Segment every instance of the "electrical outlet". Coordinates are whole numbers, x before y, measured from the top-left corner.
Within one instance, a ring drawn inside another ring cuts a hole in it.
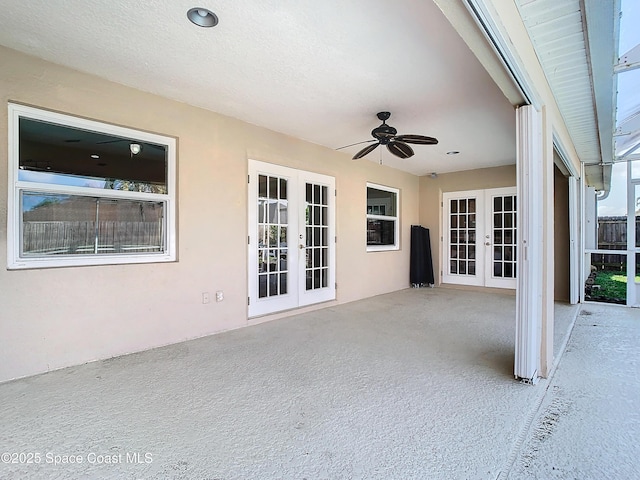
[[[220,302],[224,300],[224,292],[221,290],[216,292],[216,302]]]
[[[203,292],[202,295],[202,303],[205,304],[209,304],[210,302],[210,296],[209,292]]]

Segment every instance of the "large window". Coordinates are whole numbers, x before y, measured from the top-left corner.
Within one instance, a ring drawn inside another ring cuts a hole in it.
[[[398,214],[399,196],[399,190],[393,188],[367,183],[367,251],[392,250],[397,250],[399,247],[399,218]]]
[[[107,264],[175,261],[175,139],[15,104],[9,104],[9,130],[8,269]]]

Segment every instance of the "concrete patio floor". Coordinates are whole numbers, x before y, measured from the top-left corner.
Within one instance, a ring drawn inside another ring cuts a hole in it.
[[[558,480],[571,479],[636,479],[640,477],[640,310],[617,306],[586,304],[581,307],[570,338],[556,372],[552,377],[542,404],[533,421],[508,478],[513,480],[538,479]]]
[[[16,463],[4,454],[0,468],[0,478],[70,479],[81,478],[182,479],[481,479],[522,478],[529,472],[543,472],[549,460],[561,464],[545,448],[552,434],[539,441],[538,427],[555,396],[587,398],[581,388],[591,389],[623,378],[614,373],[612,380],[603,372],[582,385],[586,373],[579,363],[594,350],[582,352],[582,336],[592,341],[608,330],[582,327],[582,319],[594,323],[613,307],[581,307],[594,313],[580,315],[576,340],[569,340],[566,364],[563,359],[554,377],[532,387],[513,380],[513,361],[515,296],[440,288],[406,290],[154,350],[56,371],[0,385],[1,452],[21,454]],[[579,307],[558,304],[556,308],[555,351],[560,352]],[[636,348],[634,386],[619,403],[635,407],[637,427],[637,352]],[[638,316],[637,311],[618,308],[621,316]],[[626,343],[638,345],[636,320],[634,334]],[[613,343],[623,335],[607,335]],[[564,451],[576,445],[573,439]]]

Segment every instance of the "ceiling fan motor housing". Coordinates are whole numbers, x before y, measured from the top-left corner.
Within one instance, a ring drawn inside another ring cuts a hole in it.
[[[371,133],[373,137],[380,141],[381,144],[386,144],[397,134],[397,130],[393,127],[384,123],[378,127],[374,128]]]

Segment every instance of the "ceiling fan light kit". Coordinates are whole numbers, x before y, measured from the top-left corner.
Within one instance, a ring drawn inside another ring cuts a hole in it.
[[[436,138],[413,134],[397,135],[397,131],[394,127],[387,124],[386,122],[391,116],[390,112],[379,112],[377,116],[383,123],[370,132],[374,139],[365,143],[377,141],[378,142],[367,146],[358,152],[353,157],[354,160],[362,158],[374,150],[380,145],[385,145],[392,154],[403,159],[409,158],[414,155],[414,150],[407,144],[428,145],[434,145],[439,142]]]
[[[136,143],[132,143],[129,145],[132,155],[136,155],[139,154],[142,148],[140,144]]]

